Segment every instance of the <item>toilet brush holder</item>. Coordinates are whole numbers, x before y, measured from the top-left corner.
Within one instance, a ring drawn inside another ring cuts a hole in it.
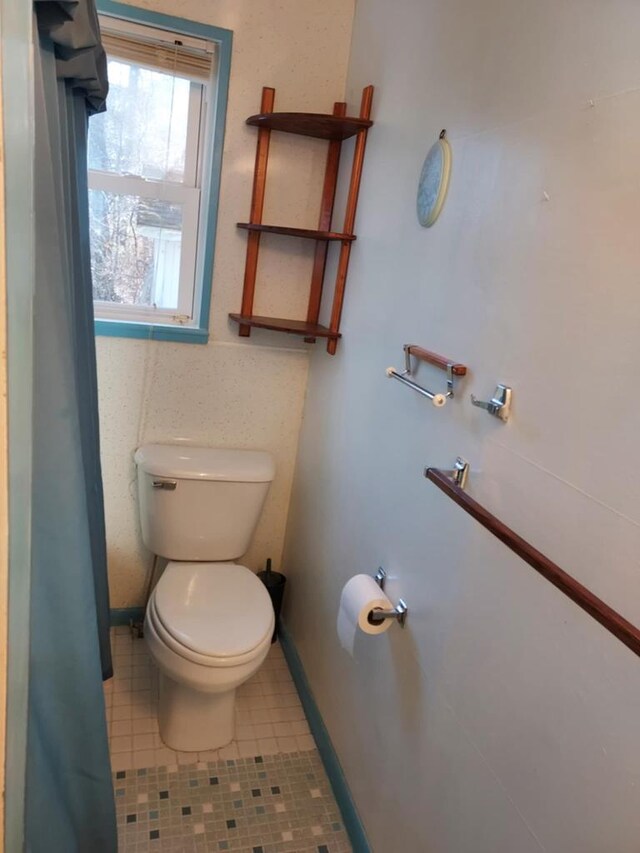
[[[272,644],[277,640],[280,623],[280,616],[286,581],[286,577],[281,573],[272,571],[271,567],[272,563],[271,558],[267,558],[265,570],[258,572],[258,576],[265,586],[270,596],[275,616],[275,625],[272,637]]]

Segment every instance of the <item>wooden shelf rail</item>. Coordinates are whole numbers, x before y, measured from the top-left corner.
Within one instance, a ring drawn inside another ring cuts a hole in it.
[[[596,596],[592,592],[503,523],[454,483],[450,476],[444,471],[433,468],[427,468],[424,475],[450,498],[517,555],[568,597],[637,655],[640,656],[640,630]]]
[[[248,232],[246,262],[241,312],[228,315],[232,321],[239,324],[239,336],[248,337],[254,327],[303,336],[306,342],[314,343],[317,337],[326,339],[328,352],[335,355],[338,339],[351,247],[357,236],[353,233],[368,129],[373,123],[370,118],[374,87],[368,86],[363,90],[359,117],[346,116],[346,102],[335,102],[332,114],[280,113],[273,112],[275,89],[268,87],[263,88],[260,113],[247,119],[247,124],[258,127],[258,135],[250,216],[250,222],[236,224]],[[329,140],[317,230],[262,223],[270,139],[272,130]],[[253,310],[261,235],[265,233],[316,241],[306,319],[291,321],[281,318],[270,318],[253,315]],[[356,136],[351,174],[342,231],[332,231],[331,226],[339,171],[342,141]],[[340,243],[340,249],[329,326],[320,325],[319,320],[328,250],[328,243]]]

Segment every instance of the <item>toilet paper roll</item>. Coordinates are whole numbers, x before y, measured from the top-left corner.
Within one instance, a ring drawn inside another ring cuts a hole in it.
[[[360,574],[351,578],[345,585],[342,591],[337,621],[337,632],[342,647],[352,655],[357,631],[360,630],[366,634],[375,635],[386,632],[394,620],[388,619],[376,624],[371,624],[368,620],[369,611],[376,609],[392,609],[394,605],[370,575]]]

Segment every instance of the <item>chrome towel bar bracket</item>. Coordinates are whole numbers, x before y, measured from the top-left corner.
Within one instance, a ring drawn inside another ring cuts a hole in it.
[[[453,482],[457,486],[463,490],[466,488],[470,469],[470,465],[468,461],[461,457],[457,457],[453,469],[444,471],[441,472],[447,475]],[[432,470],[428,465],[424,470],[424,476],[429,479],[429,471]]]

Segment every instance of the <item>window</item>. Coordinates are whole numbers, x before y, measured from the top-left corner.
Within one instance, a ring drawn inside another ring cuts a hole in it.
[[[230,41],[229,32],[131,8],[136,20],[124,21],[109,15],[100,15],[103,43],[107,53],[110,88],[106,112],[91,117],[88,142],[90,238],[96,326],[97,333],[176,340],[206,341],[213,259],[213,249]],[[99,3],[103,12],[115,4]],[[203,29],[215,37],[202,39]]]

